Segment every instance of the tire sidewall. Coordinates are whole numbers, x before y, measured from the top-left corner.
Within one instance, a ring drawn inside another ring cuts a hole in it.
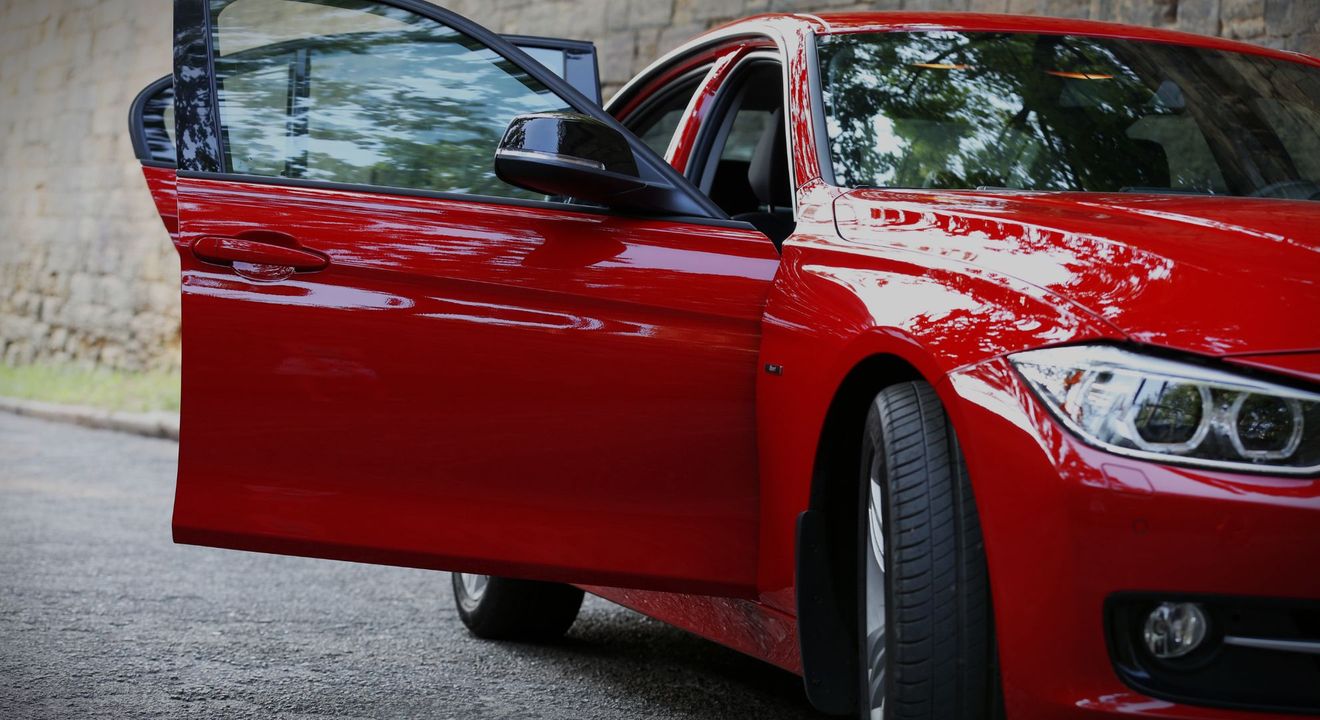
[[[994,665],[993,621],[983,540],[973,492],[955,432],[935,389],[923,381],[892,385],[878,393],[869,407],[862,440],[857,508],[857,653],[862,692],[858,716],[871,716],[869,630],[867,623],[867,570],[872,554],[869,519],[872,476],[876,481],[882,527],[884,720],[982,720],[995,714],[994,691],[988,688]]]
[[[858,544],[856,573],[858,648],[859,719],[871,720],[870,668],[867,641],[867,581],[866,572],[870,554],[869,521],[869,509],[871,497],[871,480],[873,472],[881,487],[881,513],[886,548],[891,547],[890,533],[893,526],[890,517],[889,487],[885,469],[886,456],[879,398],[871,403],[865,422],[858,487],[856,516]],[[891,614],[893,606],[892,586],[886,573],[885,592],[885,662],[891,666],[894,654]],[[886,666],[885,680],[887,697],[891,697],[893,674]]]

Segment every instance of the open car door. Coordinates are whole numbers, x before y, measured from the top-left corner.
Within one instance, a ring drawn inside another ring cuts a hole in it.
[[[177,238],[177,214],[175,190],[176,152],[173,140],[174,127],[173,100],[173,76],[169,75],[152,82],[138,94],[131,106],[129,116],[129,131],[135,155],[142,165],[145,178],[154,203],[171,238]]]
[[[770,241],[747,225],[733,222],[582,92],[501,38],[448,11],[414,0],[175,0],[174,101],[177,129],[177,241],[182,264],[183,388],[180,463],[174,518],[175,540],[214,546],[593,584],[750,597],[755,589],[758,519],[754,397],[762,306],[779,258]],[[560,109],[585,113],[625,134],[645,180],[670,187],[691,209],[691,217],[643,218],[535,195],[503,183],[492,171],[495,149],[513,116]]]
[[[176,149],[174,142],[173,73],[156,80],[139,92],[130,108],[129,131],[135,155],[142,165],[147,185],[163,222],[173,238],[178,230],[175,191]],[[582,94],[598,104],[602,102],[596,49],[592,42],[548,37],[504,35],[505,39],[562,78]]]

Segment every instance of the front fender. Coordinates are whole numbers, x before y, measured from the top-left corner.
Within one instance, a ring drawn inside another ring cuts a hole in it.
[[[890,359],[883,367],[906,367],[909,371],[890,382],[918,375],[936,387],[960,436],[970,431],[959,414],[947,376],[954,371],[1007,353],[1049,345],[1090,340],[1121,340],[1123,334],[1071,304],[1033,285],[950,260],[899,249],[851,244],[823,231],[819,236],[802,232],[785,245],[781,266],[767,299],[757,388],[758,436],[762,498],[758,582],[763,602],[794,614],[795,525],[799,514],[808,507],[817,454],[826,420],[849,374],[877,355]],[[872,393],[890,383],[881,376],[862,386]]]

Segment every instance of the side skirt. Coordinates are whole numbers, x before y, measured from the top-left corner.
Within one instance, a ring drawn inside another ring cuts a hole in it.
[[[751,600],[742,599],[583,585],[581,589],[633,610],[797,674],[803,671],[799,652],[796,619],[787,614]]]

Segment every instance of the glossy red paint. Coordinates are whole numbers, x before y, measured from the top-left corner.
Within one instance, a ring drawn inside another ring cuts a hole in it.
[[[1247,355],[1227,358],[1228,362],[1248,367],[1279,373],[1315,383],[1320,385],[1320,351],[1314,352],[1289,353],[1270,355]]]
[[[154,204],[165,227],[172,239],[176,237],[178,229],[178,218],[175,193],[176,175],[174,168],[151,166],[143,166],[143,173]]]
[[[1316,282],[1320,245],[1320,213],[1316,203],[1213,197],[1105,195],[1096,193],[1000,193],[856,190],[835,202],[839,231],[848,240],[936,256],[1015,277],[1076,305],[1100,321],[1114,326],[1135,342],[1214,356],[1320,348],[1320,323],[1299,323],[1287,306],[1320,307],[1320,285]]]
[[[690,159],[696,145],[698,133],[712,111],[715,98],[739,63],[755,49],[753,44],[740,43],[726,49],[722,48],[694,96],[672,144],[670,156],[666,158],[677,171],[686,173]]]
[[[1316,542],[1316,519],[1320,509],[1320,484],[1312,479],[1288,479],[1191,470],[1117,458],[1082,444],[1053,421],[1003,358],[998,358],[950,374],[944,387],[974,483],[989,555],[1005,692],[1010,715],[1031,718],[1120,714],[1150,717],[1243,717],[1243,713],[1195,709],[1141,696],[1125,687],[1110,666],[1101,619],[1104,599],[1117,590],[1175,589],[1179,592],[1309,599],[1320,597],[1320,575],[1297,571],[1320,564],[1320,543]],[[1142,482],[1115,482],[1116,475]]]
[[[1146,478],[1151,491],[1133,494],[1124,482],[1096,480],[1115,460],[1066,436],[1012,377],[1002,377],[1004,354],[1029,348],[1083,341],[1135,341],[1192,351],[1316,380],[1315,353],[1231,358],[1232,354],[1320,348],[1316,323],[1300,324],[1287,307],[1320,308],[1316,279],[1319,212],[1314,203],[1082,194],[997,195],[965,192],[859,191],[849,193],[821,182],[803,35],[785,28],[782,16],[743,20],[713,34],[740,37],[754,31],[776,41],[787,63],[799,224],[787,244],[766,309],[761,362],[783,365],[784,376],[760,375],[757,394],[761,485],[759,604],[763,614],[795,614],[794,529],[797,516],[807,506],[821,428],[843,378],[869,358],[890,357],[935,383],[965,443],[982,517],[998,515],[985,529],[1001,648],[1019,659],[1003,669],[1009,717],[1088,717],[1237,718],[1244,713],[1168,703],[1129,690],[1110,667],[1099,612],[1105,596],[1114,591],[1153,588],[1241,593],[1255,587],[1281,597],[1320,597],[1320,587],[1287,571],[1320,561],[1320,486],[1309,480],[1278,480],[1195,472],[1123,460],[1110,475]],[[1081,33],[1194,44],[1300,60],[1293,55],[1225,41],[1116,25],[994,16],[866,14],[796,18],[797,29],[819,33],[921,28]],[[672,596],[631,592],[628,605],[739,649],[755,648],[762,618],[734,627],[675,610]],[[1160,573],[1181,554],[1199,554],[1175,579]],[[1281,554],[1265,568],[1257,567],[1255,538]],[[1062,641],[1051,645],[1040,626],[1068,628]],[[999,384],[990,392],[977,378],[994,370]],[[1147,534],[1137,538],[1131,528],[1139,515]],[[996,397],[1005,407],[986,411],[986,397]]]
[[[180,474],[174,517],[175,537],[182,542],[479,572],[746,596],[755,589],[757,510],[754,392],[761,309],[778,259],[765,237],[749,230],[630,219],[605,214],[180,178],[181,248],[209,236],[282,233],[329,259],[326,269],[261,283],[182,251],[185,344]]]
[[[791,672],[802,673],[802,665],[799,651],[796,619],[792,614],[772,609],[761,603],[745,599],[658,592],[612,587],[582,586],[587,591],[670,624],[684,628],[713,641],[771,663]]]
[[[1003,359],[1014,351],[1083,341],[1132,342],[1192,353],[1312,382],[1319,380],[1320,325],[1300,321],[1319,310],[1317,204],[1247,199],[848,190],[824,182],[810,81],[813,35],[918,28],[1076,33],[1201,45],[1316,64],[1320,61],[1218,39],[1108,24],[1002,16],[869,13],[756,17],[713,31],[645,71],[613,110],[620,117],[693,66],[716,64],[681,125],[670,160],[683,171],[714,95],[738,59],[755,48],[775,47],[784,60],[798,225],[779,258],[764,237],[746,229],[523,206],[188,179],[179,181],[185,332],[183,444],[174,529],[183,542],[567,581],[790,670],[802,671],[796,644],[794,523],[808,504],[823,426],[845,378],[874,357],[934,383],[963,445],[982,517],[1009,717],[1262,718],[1268,715],[1191,707],[1146,697],[1125,687],[1109,664],[1100,612],[1108,594],[1131,589],[1320,598],[1320,576],[1295,571],[1320,563],[1320,482],[1193,471],[1109,456],[1080,443],[1051,420]],[[325,270],[262,283],[197,259],[188,248],[201,236],[237,237],[254,231],[284,233],[330,260]],[[147,168],[148,182],[160,202],[171,178]],[[892,378],[867,378],[876,390]]]

